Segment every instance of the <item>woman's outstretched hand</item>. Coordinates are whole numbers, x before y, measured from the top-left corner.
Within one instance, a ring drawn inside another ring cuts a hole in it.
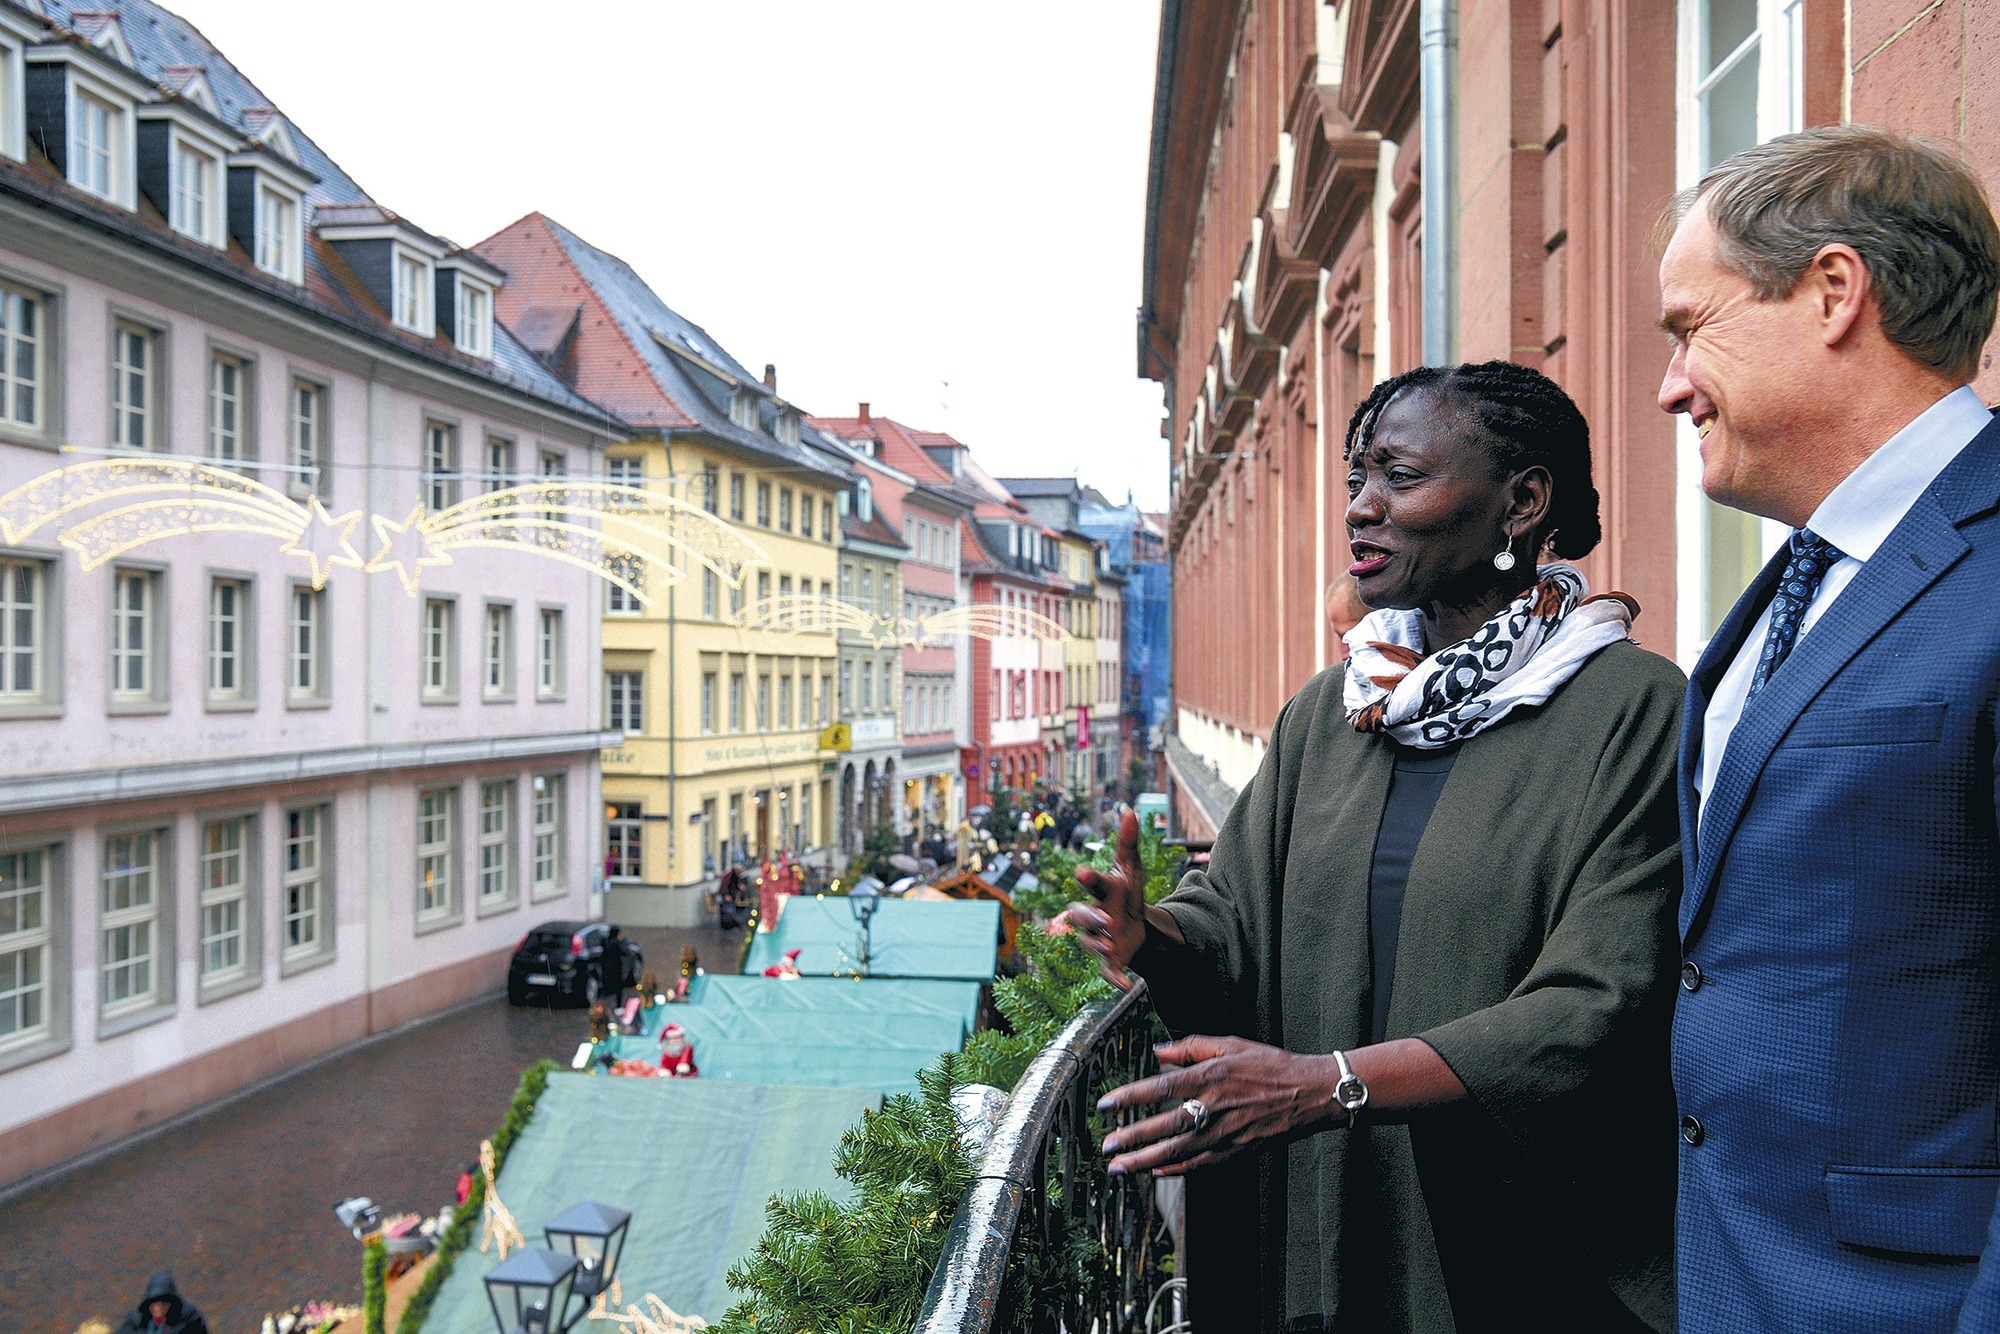
[[[1147,908],[1144,895],[1145,875],[1139,851],[1139,822],[1135,813],[1127,809],[1119,824],[1114,868],[1108,872],[1086,867],[1075,872],[1078,882],[1097,899],[1095,904],[1074,903],[1063,914],[1085,950],[1098,957],[1101,976],[1121,990],[1129,990],[1132,982],[1125,968],[1146,940]],[[1173,936],[1179,937],[1178,927],[1167,926]],[[1169,924],[1172,918],[1161,911]]]
[[[1110,1091],[1097,1105],[1107,1113],[1158,1105],[1162,1111],[1113,1131],[1102,1143],[1111,1176],[1148,1171],[1171,1177],[1227,1159],[1245,1150],[1335,1124],[1346,1115],[1330,1096],[1337,1075],[1329,1057],[1300,1055],[1240,1038],[1193,1036],[1156,1048],[1161,1062],[1184,1066]],[[1197,1099],[1206,1113],[1206,1125],[1198,1130],[1184,1102]]]

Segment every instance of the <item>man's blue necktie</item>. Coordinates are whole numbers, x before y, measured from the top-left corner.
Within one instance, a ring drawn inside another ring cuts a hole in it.
[[[1789,539],[1790,555],[1772,601],[1770,621],[1745,702],[1760,690],[1789,655],[1797,641],[1804,616],[1827,572],[1844,554],[1809,529],[1794,530]]]

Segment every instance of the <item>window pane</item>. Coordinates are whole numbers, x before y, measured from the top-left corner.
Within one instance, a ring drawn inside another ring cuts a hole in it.
[[[1713,166],[1757,142],[1758,71],[1761,51],[1752,50],[1702,98],[1704,166]]]
[[[1757,17],[1757,0],[1709,0],[1705,7],[1703,39],[1704,54],[1700,62],[1700,72],[1704,77],[1732,53],[1755,30]]]

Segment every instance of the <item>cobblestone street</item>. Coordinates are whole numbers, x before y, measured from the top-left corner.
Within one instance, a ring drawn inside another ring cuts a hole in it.
[[[542,1057],[566,1061],[586,1027],[581,1010],[515,1009],[498,997],[396,1032],[0,1201],[0,1328],[8,1334],[68,1334],[92,1314],[117,1322],[132,1308],[152,1272],[171,1268],[183,1295],[206,1312],[214,1334],[253,1334],[266,1311],[309,1299],[359,1302],[361,1248],[336,1223],[330,1206],[345,1195],[369,1195],[388,1212],[433,1212],[450,1201],[458,1171],[500,1121],[524,1067]],[[733,968],[740,935],[712,930],[661,931],[632,929],[650,967],[672,977],[684,943],[697,946],[705,968]]]

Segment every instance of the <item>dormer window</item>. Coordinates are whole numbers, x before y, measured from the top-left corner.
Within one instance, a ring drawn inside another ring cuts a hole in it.
[[[492,297],[491,290],[460,275],[456,285],[456,306],[454,314],[454,341],[459,350],[476,357],[489,358],[492,354]]]
[[[732,423],[744,429],[754,431],[758,424],[758,411],[756,394],[746,388],[737,388],[732,395],[730,403],[729,413]]]
[[[493,357],[495,292],[505,280],[505,272],[463,249],[452,249],[435,260],[436,333],[449,340],[462,353],[484,360]]]
[[[492,289],[505,275],[466,255],[373,203],[355,204],[320,204],[313,211],[314,231],[349,268],[395,327],[428,340],[441,334],[452,339],[456,300],[450,280],[455,271],[467,271]]]
[[[135,65],[129,46],[123,37],[118,18],[114,13],[99,11],[71,11],[70,18],[72,26],[80,36],[121,64],[130,67]]]
[[[244,114],[244,129],[254,143],[261,145],[294,166],[300,165],[300,157],[294,140],[283,116],[271,107],[248,108]]]
[[[295,283],[302,281],[300,258],[302,235],[299,201],[268,182],[259,182],[256,199],[257,266],[270,274]]]
[[[119,61],[116,52],[65,42],[50,42],[28,48],[24,54],[28,136],[74,188],[127,209],[137,208],[135,157],[135,105],[158,96],[158,89]],[[164,209],[166,192],[163,187],[156,201]],[[161,154],[162,187],[165,183],[166,162]]]
[[[795,445],[800,443],[801,436],[799,414],[796,409],[785,407],[778,412],[774,425],[774,435],[782,444]]]
[[[394,256],[391,316],[397,327],[428,337],[434,332],[434,312],[432,306],[432,276],[430,263],[423,257],[412,252],[398,248]]]
[[[71,129],[69,177],[74,185],[102,198],[112,199],[118,155],[117,131],[123,126],[119,110],[98,97],[79,91],[75,96]]]
[[[857,517],[865,523],[873,519],[872,489],[870,481],[863,477],[856,480],[856,495]]]
[[[184,100],[213,115],[220,115],[218,104],[203,70],[199,68],[179,67],[163,71],[168,77],[162,81]]]
[[[26,158],[24,111],[24,88],[26,80],[23,53],[25,46],[39,36],[38,26],[25,16],[0,12],[0,154],[18,160]]]
[[[140,192],[164,214],[175,232],[217,250],[228,246],[226,164],[234,138],[184,99],[141,104],[136,111],[137,175]]]
[[[171,142],[171,177],[170,224],[177,232],[221,249],[227,243],[219,188],[224,164],[219,156],[198,147],[188,139],[175,134]]]
[[[230,153],[226,160],[226,186],[222,193],[228,233],[262,272],[291,284],[304,283],[304,195],[318,179],[264,147],[249,146]],[[142,118],[154,114],[149,107],[140,112]]]
[[[206,241],[211,234],[215,200],[216,161],[207,154],[194,150],[184,141],[176,138],[172,146],[170,224],[176,231]]]

